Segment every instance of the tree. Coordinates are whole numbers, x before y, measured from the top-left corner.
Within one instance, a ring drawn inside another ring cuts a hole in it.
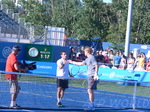
[[[132,31],[132,35],[131,42],[137,44],[149,44],[150,42],[150,26],[149,28],[150,24],[150,9],[148,9],[148,6],[150,6],[150,1],[148,0],[137,0],[139,1],[135,1],[134,9],[133,14],[133,20]]]
[[[24,8],[25,14],[21,15],[21,17],[25,18],[27,22],[31,22],[33,25],[37,25],[48,26],[50,25],[51,14],[49,10],[50,9],[50,5],[48,4],[41,4],[41,3],[34,0],[30,0],[26,1],[27,0],[21,0],[21,3],[23,10]]]
[[[118,0],[114,0],[111,6],[110,6],[112,13],[111,22],[112,20],[112,22],[109,27],[108,34],[106,37],[106,39],[107,41],[115,44],[116,43],[123,43],[123,45],[125,41],[126,25],[127,11],[128,13],[127,9],[128,9],[127,5],[128,7],[128,2],[125,1],[127,0],[121,0],[123,1]]]
[[[93,37],[103,37],[102,41],[110,42],[114,44],[120,43],[125,44],[126,29],[128,10],[128,0],[112,0],[112,3],[108,4],[103,2],[103,0],[81,0],[84,1],[78,0],[47,0],[47,4],[42,4],[38,2],[36,1],[38,0],[20,0],[23,9],[26,13],[20,16],[25,18],[28,22],[30,22],[34,25],[50,26],[59,27],[63,27],[65,28],[67,33],[67,37],[76,38],[87,40],[92,40]],[[132,20],[131,41],[130,43],[135,44],[133,43],[142,44],[149,44],[150,42],[150,9],[148,9],[150,5],[150,4],[149,0],[135,0],[134,3],[133,15]],[[5,1],[7,0],[2,0]]]
[[[135,0],[134,3],[134,7],[133,11],[132,22],[131,39],[130,43],[135,44],[149,44],[150,42],[150,28],[148,27],[150,24],[150,9],[149,11],[146,7],[150,6],[150,2],[146,0]],[[111,5],[111,10],[113,14],[114,19],[112,23],[109,27],[108,34],[106,37],[106,39],[108,42],[117,43],[125,43],[126,26],[127,20],[128,5],[128,1],[126,0],[113,0]]]
[[[98,0],[92,0],[94,1],[88,0],[83,0],[84,5],[80,8],[80,10],[78,14],[77,22],[76,25],[73,26],[73,28],[76,34],[73,34],[77,37],[81,39],[91,40],[94,37],[104,37],[107,33],[106,34],[107,30],[107,29],[109,25],[107,19],[104,18],[106,18],[105,7],[106,6],[102,1]]]
[[[21,16],[24,17],[25,17],[27,21],[28,21],[35,25],[44,25],[48,26],[49,25],[57,27],[64,27],[66,30],[68,38],[69,37],[73,38],[77,38],[81,39],[90,40],[94,37],[100,36],[103,37],[107,34],[108,25],[109,26],[107,17],[106,16],[107,9],[105,8],[106,4],[99,0],[95,0],[91,2],[92,1],[88,0],[83,1],[84,5],[82,4],[80,0],[50,0],[49,3],[50,4],[40,4],[40,3],[33,0],[28,1],[22,0],[21,0],[22,2],[23,9],[25,10],[26,14]]]
[[[14,12],[18,12],[18,9],[15,5],[13,1],[14,0],[1,0],[0,3],[1,4],[7,4],[8,5],[8,9],[14,9]]]

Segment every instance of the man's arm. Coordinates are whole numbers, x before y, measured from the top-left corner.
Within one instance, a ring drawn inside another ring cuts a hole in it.
[[[95,67],[95,73],[99,74],[98,73],[98,64],[96,64]]]
[[[14,64],[15,71],[16,69],[17,71],[26,73],[28,70],[26,69],[21,68],[17,65],[19,65],[18,62]]]
[[[62,69],[67,62],[66,60],[61,63],[63,64],[58,64],[59,69]]]
[[[77,62],[70,60],[67,61],[71,64],[80,65],[84,65],[84,63],[82,62]]]
[[[20,66],[22,66],[24,65],[20,62],[18,62],[16,63]]]
[[[95,68],[94,80],[98,80],[98,63],[97,65],[96,63]]]

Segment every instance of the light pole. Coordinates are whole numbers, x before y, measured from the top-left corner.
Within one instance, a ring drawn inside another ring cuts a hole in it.
[[[132,12],[133,8],[134,0],[129,0],[128,10],[128,14],[127,25],[126,32],[125,45],[125,56],[128,56],[130,47],[130,36],[131,32],[132,18]]]

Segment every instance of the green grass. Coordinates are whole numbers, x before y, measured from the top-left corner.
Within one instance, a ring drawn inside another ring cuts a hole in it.
[[[120,93],[129,94],[133,94],[134,88],[134,86],[123,85],[119,85],[114,82],[108,82],[100,81],[98,84],[98,90],[107,91]],[[51,83],[55,84],[56,83],[56,79],[54,78],[45,77],[31,76],[21,76],[19,80],[21,82],[36,82]],[[137,86],[136,96],[137,95],[142,96],[146,96],[150,97],[150,87]],[[83,87],[82,84],[84,80],[70,80],[69,86],[82,87]],[[1,80],[5,80],[5,76],[3,73],[1,76]]]

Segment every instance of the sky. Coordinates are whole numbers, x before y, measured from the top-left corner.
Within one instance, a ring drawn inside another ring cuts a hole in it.
[[[102,0],[107,3],[111,3],[113,1],[111,0]]]
[[[102,0],[107,3],[111,3],[112,0]],[[1,1],[2,0],[0,0],[0,1]]]

